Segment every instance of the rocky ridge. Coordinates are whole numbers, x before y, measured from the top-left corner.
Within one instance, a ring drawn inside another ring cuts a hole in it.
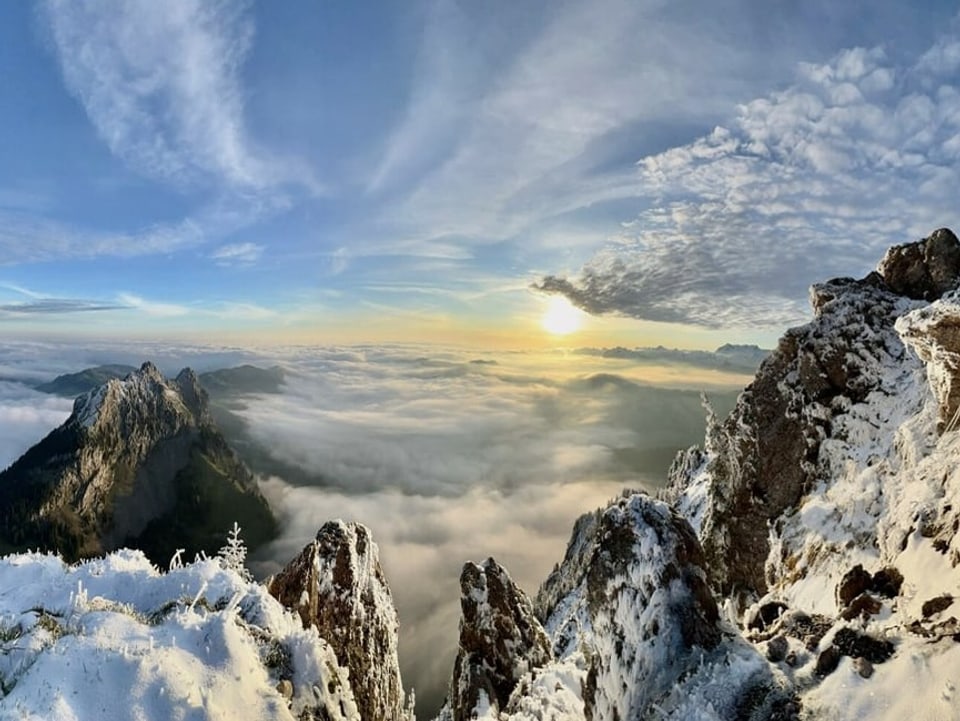
[[[960,434],[955,433],[960,385],[960,241],[944,228],[920,242],[891,248],[874,272],[859,280],[842,277],[812,287],[813,322],[788,331],[723,421],[709,413],[704,447],[687,450],[675,462],[663,503],[638,493],[578,520],[564,559],[541,587],[534,606],[553,647],[553,659],[529,658],[516,643],[513,665],[530,669],[514,684],[508,702],[476,704],[467,717],[516,721],[532,719],[896,719],[911,715],[950,718],[954,675],[960,657],[960,623],[951,612],[960,590],[960,465]],[[475,590],[464,588],[465,626]],[[497,647],[497,629],[492,626],[484,646]],[[909,699],[896,692],[901,683],[913,684]],[[918,678],[914,663],[921,657],[926,671]],[[507,618],[509,610],[488,611]]]
[[[441,720],[540,721],[580,720],[787,721],[802,719],[956,718],[956,669],[960,667],[960,629],[954,600],[960,595],[960,435],[955,422],[960,396],[960,240],[943,228],[920,242],[891,249],[874,272],[861,279],[835,279],[811,288],[812,323],[788,331],[726,420],[709,415],[704,447],[686,450],[673,466],[669,488],[660,499],[632,492],[577,521],[565,556],[531,602],[496,561],[465,565],[461,578],[460,646]],[[323,653],[326,675],[312,661],[291,674],[291,645],[281,641],[268,678],[299,718],[413,719],[412,704],[404,697],[396,657],[397,616],[369,530],[339,521],[325,525],[299,556],[269,583],[269,591],[292,611]],[[123,394],[109,388],[81,399],[66,427],[87,435],[117,426]],[[203,414],[203,396],[188,376],[169,389],[176,399],[155,409],[166,424]],[[236,589],[212,603],[242,610],[247,609]],[[147,367],[130,390],[161,383]],[[192,601],[214,597],[208,580]],[[250,628],[271,619],[242,616]],[[315,685],[310,706],[304,683]],[[113,554],[111,564],[131,562]]]
[[[254,546],[272,537],[275,521],[250,472],[240,463],[218,430],[209,413],[207,395],[192,370],[186,368],[170,381],[152,364],[147,363],[121,380],[113,379],[77,398],[71,416],[0,475],[0,538],[11,548],[55,548],[69,561],[128,545],[138,546],[159,564],[165,564],[177,548],[212,553],[218,548],[235,520],[243,526],[247,540]]]

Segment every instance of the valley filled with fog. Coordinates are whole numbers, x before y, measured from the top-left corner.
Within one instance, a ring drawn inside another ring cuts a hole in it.
[[[0,465],[4,467],[69,415],[73,400],[34,390],[57,375],[105,363],[138,364],[149,357],[169,376],[188,365],[201,372],[247,364],[270,369],[283,381],[271,387],[236,384],[214,396],[213,412],[231,443],[256,474],[281,523],[281,536],[250,558],[254,573],[264,578],[296,555],[327,519],[361,521],[372,529],[399,611],[404,685],[415,687],[425,709],[439,704],[454,656],[459,614],[459,573],[464,562],[494,556],[530,594],[562,557],[574,520],[628,488],[652,490],[662,484],[676,450],[703,440],[702,390],[720,413],[728,411],[757,357],[666,350],[591,349],[509,353],[468,351],[424,346],[299,347],[262,352],[232,348],[179,347],[139,344],[65,351],[52,344],[11,344],[0,353]]]

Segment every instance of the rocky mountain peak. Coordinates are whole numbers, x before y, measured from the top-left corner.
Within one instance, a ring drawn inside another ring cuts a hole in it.
[[[397,660],[398,622],[392,596],[380,563],[378,549],[365,525],[337,521],[325,523],[311,543],[282,570],[268,581],[268,591],[284,605],[299,614],[304,627],[314,627],[333,649],[341,665],[349,669],[350,682],[361,718],[399,721],[408,719],[412,712],[407,708]]]
[[[137,545],[159,564],[165,564],[176,549],[212,552],[219,548],[235,520],[245,529],[247,542],[255,547],[274,533],[274,519],[251,474],[233,453],[209,415],[206,395],[193,372],[185,368],[174,381],[166,380],[154,364],[147,362],[121,380],[113,378],[76,399],[71,417],[0,475],[0,536],[13,546],[56,548],[69,560],[128,545]]]
[[[707,429],[707,455],[696,448],[675,465],[670,484],[676,489],[688,489],[697,477],[711,479],[700,495],[685,493],[680,506],[697,529],[717,588],[722,594],[764,595],[768,586],[764,568],[769,551],[769,523],[796,505],[822,478],[821,446],[852,408],[877,393],[895,394],[904,377],[918,367],[894,327],[896,319],[924,303],[891,290],[937,293],[946,275],[927,266],[930,259],[942,257],[956,240],[947,230],[888,254],[879,271],[861,279],[841,278],[814,285],[810,290],[815,319],[805,326],[789,329],[742,394],[730,416]]]
[[[476,717],[477,710],[483,708],[506,709],[510,697],[522,677],[552,660],[550,641],[535,615],[531,601],[513,581],[504,568],[490,557],[483,564],[465,563],[460,579],[462,615],[458,653],[455,662],[449,697],[450,709],[454,721],[465,721]]]
[[[915,299],[931,301],[938,299],[947,291],[956,288],[960,280],[960,242],[949,228],[940,228],[926,238],[919,241],[890,247],[876,269],[893,293]]]

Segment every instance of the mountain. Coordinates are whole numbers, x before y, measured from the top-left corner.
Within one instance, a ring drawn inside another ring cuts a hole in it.
[[[956,600],[960,591],[960,240],[943,228],[924,240],[891,248],[870,275],[818,283],[811,291],[814,320],[786,333],[724,419],[709,413],[704,443],[679,454],[660,497],[630,492],[576,521],[565,555],[531,599],[494,559],[463,565],[459,646],[439,721],[764,721],[956,719],[960,637]],[[69,568],[55,557],[24,553],[0,559],[0,717],[126,719],[127,706],[147,721],[177,717],[412,720],[411,701],[403,692],[397,661],[397,615],[370,531],[357,523],[329,522],[292,562],[263,587],[245,580],[235,536],[224,554],[161,574],[136,552],[122,551]],[[204,416],[201,395],[188,375],[142,409],[156,423],[175,422],[161,399],[175,394],[195,418]],[[77,401],[72,432],[110,422],[109,391],[96,392]],[[146,366],[134,385],[168,383]],[[46,450],[54,466],[71,447],[62,441]]]
[[[139,547],[157,564],[165,564],[179,547],[190,553],[216,551],[234,521],[241,523],[249,542],[255,546],[273,537],[276,523],[250,472],[235,456],[209,414],[207,395],[192,370],[184,369],[174,380],[166,380],[153,364],[148,363],[122,380],[113,379],[77,398],[70,418],[0,474],[0,540],[7,549],[35,548],[57,550],[69,561],[128,545]]]
[[[285,372],[281,367],[275,366],[265,369],[246,364],[240,366],[205,372],[198,376],[200,383],[212,398],[225,401],[244,394],[263,394],[278,393],[285,377]],[[35,386],[37,391],[67,397],[75,397],[86,393],[113,379],[123,379],[137,368],[120,364],[108,364],[85,369],[75,373],[61,375],[48,382]]]
[[[120,379],[137,370],[135,367],[121,364],[108,364],[85,369],[75,373],[61,375],[48,382],[36,386],[37,391],[72,398],[81,395],[114,379]]]
[[[298,613],[305,628],[313,628],[331,645],[341,666],[348,669],[353,694],[361,718],[385,721],[413,721],[412,697],[408,708],[401,680],[397,652],[399,623],[389,587],[379,561],[379,552],[369,530],[360,524],[334,521],[324,525],[311,543],[279,573],[267,581],[268,592],[286,606]]]

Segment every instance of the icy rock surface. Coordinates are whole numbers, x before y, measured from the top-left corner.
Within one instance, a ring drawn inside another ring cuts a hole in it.
[[[547,664],[552,658],[550,641],[534,613],[532,604],[524,592],[518,588],[505,570],[491,558],[482,564],[466,563],[460,577],[462,617],[460,628],[459,650],[455,662],[450,691],[451,714],[454,721],[466,721],[475,717],[481,707],[487,708],[490,714],[506,708],[510,696],[524,675]]]
[[[322,527],[313,541],[279,573],[268,581],[268,591],[284,605],[299,614],[304,627],[314,629],[332,646],[340,664],[347,669],[361,718],[399,721],[412,718],[412,713],[406,706],[397,657],[398,621],[390,590],[380,564],[378,549],[367,528],[359,524],[333,520]]]
[[[535,630],[524,596],[516,595],[515,608],[487,601],[492,583],[503,583],[506,573],[489,561],[483,567],[467,565],[463,587],[464,608],[458,669],[465,669],[464,629],[480,624],[486,632],[485,647],[511,651],[522,673],[505,704],[494,686],[480,690],[466,715],[456,715],[456,706],[444,709],[440,719],[480,718],[519,721],[556,719],[639,719],[646,718],[731,720],[759,718],[787,701],[761,656],[720,620],[719,610],[709,588],[701,549],[691,526],[666,504],[638,493],[616,501],[606,509],[583,517],[576,525],[565,558],[542,587],[535,606],[553,643],[553,657],[536,641],[532,655],[543,664],[531,663],[531,645],[518,640],[524,636],[539,639],[539,633],[521,634],[509,619],[523,618]],[[490,660],[475,657],[473,668],[491,668]],[[477,616],[504,622],[477,624]],[[459,678],[475,679],[472,672]]]
[[[840,279],[815,286],[810,293],[815,317],[809,325],[789,330],[727,419],[710,422],[703,449],[691,449],[674,465],[668,497],[694,523],[725,612],[759,648],[766,648],[776,672],[790,680],[807,719],[957,718],[955,678],[960,624],[945,600],[960,595],[960,439],[952,423],[960,402],[956,382],[960,317],[957,291],[960,245],[951,231],[939,230],[925,240],[891,249],[875,272],[860,280]],[[786,611],[749,629],[749,623],[774,605]]]
[[[362,721],[351,692],[347,669],[341,667],[331,647],[312,629],[304,629],[298,617],[282,608],[263,588],[214,560],[202,560],[161,574],[140,552],[123,550],[72,567],[55,557],[37,554],[12,555],[0,560],[0,719],[40,721],[152,721],[293,720]]]

